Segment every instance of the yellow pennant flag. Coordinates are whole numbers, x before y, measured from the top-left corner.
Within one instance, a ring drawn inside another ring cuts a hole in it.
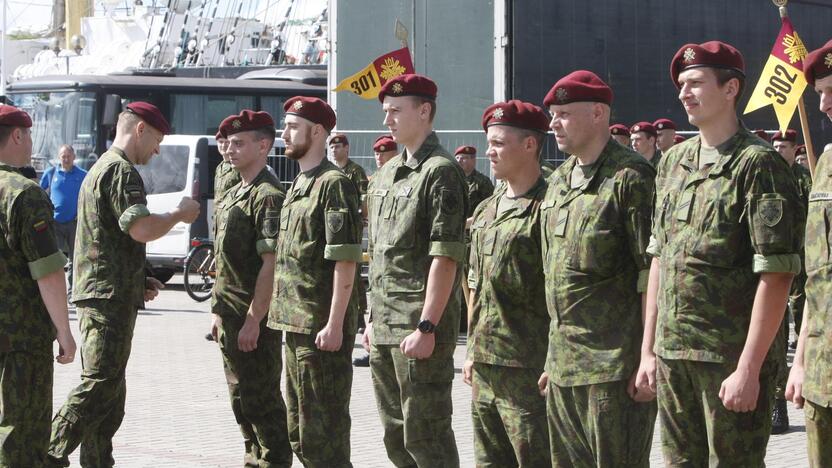
[[[405,47],[380,56],[360,71],[342,80],[332,91],[350,91],[364,99],[372,99],[377,98],[382,86],[389,80],[403,74],[411,74],[415,72],[410,55],[409,49]]]
[[[793,115],[807,83],[803,74],[803,60],[807,54],[807,50],[788,18],[783,18],[780,33],[744,112],[746,114],[769,105],[773,105],[777,118],[780,131],[785,132]]]

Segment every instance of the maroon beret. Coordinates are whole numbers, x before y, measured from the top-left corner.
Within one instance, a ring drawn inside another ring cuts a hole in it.
[[[803,144],[801,144],[796,147],[795,156],[804,155],[808,154],[807,153],[807,150],[805,145]]]
[[[770,143],[771,141],[770,137],[766,131],[762,129],[757,129],[752,131],[752,133],[753,133],[765,141]]]
[[[218,130],[215,135],[215,140],[225,139],[226,137]]]
[[[227,134],[224,131],[230,124],[233,119],[237,118],[237,114],[232,114],[223,119],[219,125],[217,134],[220,135],[220,138],[227,138]]]
[[[546,113],[539,107],[530,103],[518,100],[510,100],[506,102],[499,102],[491,105],[484,112],[482,118],[482,126],[486,131],[488,127],[495,125],[503,125],[545,133],[548,131],[549,119]]]
[[[559,80],[555,84],[545,96],[544,101],[544,106],[557,105],[562,105],[574,102],[598,102],[610,105],[613,99],[613,94],[611,88],[595,74],[589,71],[583,70],[578,70],[567,75]]]
[[[397,151],[397,144],[393,139],[391,135],[382,135],[375,140],[373,147],[374,152],[380,152]]]
[[[657,131],[655,126],[649,122],[643,121],[635,124],[630,128],[630,133],[644,132],[655,137],[657,136]]]
[[[138,116],[144,121],[165,135],[167,135],[171,133],[170,125],[159,109],[155,105],[141,101],[138,101],[127,104],[127,110]]]
[[[686,139],[683,135],[679,134],[676,134],[674,137],[674,144],[678,144],[686,140]]]
[[[7,126],[28,128],[32,126],[32,121],[29,115],[24,111],[10,105],[0,104],[0,125]]]
[[[609,129],[611,134],[613,135],[628,136],[629,138],[630,134],[629,127],[623,124],[618,123],[610,126]]]
[[[665,118],[661,118],[652,123],[657,131],[661,130],[665,130],[669,129],[676,130],[677,128],[675,124],[672,120]]]
[[[832,39],[822,47],[809,53],[803,61],[803,69],[806,80],[810,86],[814,86],[816,80],[824,78],[832,73]]]
[[[340,144],[349,145],[348,137],[344,134],[336,134],[329,140],[329,144]]]
[[[319,98],[302,96],[295,96],[286,101],[284,105],[284,113],[291,115],[296,115],[306,119],[316,124],[320,124],[329,132],[335,127],[336,121],[336,117],[335,113],[327,103]]]
[[[778,130],[771,138],[771,142],[778,141],[788,141],[794,143],[797,141],[797,132],[792,129],[787,129],[784,133]]]
[[[416,96],[431,100],[436,100],[438,91],[436,83],[428,77],[417,74],[403,74],[386,82],[381,89],[378,96],[379,101],[383,103],[385,96],[389,95],[394,97],[405,96]]]
[[[234,134],[242,132],[255,130],[267,127],[274,129],[274,121],[270,114],[264,111],[243,110],[240,114],[225,119],[221,124],[220,131],[227,138]]]
[[[684,44],[671,59],[670,72],[674,85],[679,89],[678,77],[681,72],[688,69],[702,67],[728,69],[733,70],[745,76],[744,60],[741,53],[731,45],[720,41],[710,41],[700,44]]]
[[[455,156],[460,154],[467,155],[476,155],[477,151],[475,147],[468,145],[464,145],[457,148],[454,153]]]

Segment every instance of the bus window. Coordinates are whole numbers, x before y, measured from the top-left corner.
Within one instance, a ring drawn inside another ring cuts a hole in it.
[[[172,116],[171,124],[176,134],[213,135],[216,131],[220,122],[229,115],[237,114],[243,109],[254,109],[254,96],[249,96],[176,94],[171,96]]]
[[[146,193],[150,195],[181,192],[185,189],[187,184],[188,164],[190,147],[185,145],[161,145],[159,154],[153,157],[148,165],[135,165],[144,182]]]

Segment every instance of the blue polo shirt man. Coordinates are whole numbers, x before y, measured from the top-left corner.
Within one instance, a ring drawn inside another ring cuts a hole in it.
[[[60,166],[52,167],[43,173],[40,183],[41,187],[47,191],[54,206],[54,217],[56,224],[56,235],[59,247],[68,254],[69,259],[73,259],[74,251],[77,211],[77,205],[81,184],[88,172],[74,165],[75,155],[74,149],[69,145],[62,145],[59,150]],[[69,295],[72,289],[72,269],[70,265],[68,278],[69,284],[67,290]]]

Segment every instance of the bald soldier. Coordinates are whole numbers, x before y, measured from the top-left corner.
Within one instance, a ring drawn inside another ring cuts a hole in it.
[[[789,430],[788,410],[784,394],[789,371],[787,361],[787,357],[789,333],[789,311],[794,318],[795,330],[799,332],[801,324],[802,312],[805,300],[804,292],[806,273],[803,264],[803,252],[801,249],[801,272],[795,276],[790,289],[788,307],[777,341],[778,345],[778,366],[776,379],[774,408],[772,416],[772,434],[780,434]],[[812,185],[812,180],[809,170],[796,162],[797,138],[797,132],[792,129],[788,129],[784,132],[777,131],[771,138],[773,146],[789,166],[798,188],[804,211],[808,209],[809,195]]]
[[[536,391],[537,380],[543,370],[547,343],[548,314],[546,310],[540,234],[540,206],[548,186],[540,171],[539,156],[548,127],[548,118],[542,109],[530,103],[514,100],[495,104],[485,110],[481,121],[488,140],[487,154],[493,173],[506,184],[504,188],[482,202],[474,213],[471,231],[472,240],[468,280],[472,306],[467,358],[463,368],[463,380],[472,387],[472,412],[476,466],[523,467],[550,466],[550,459],[545,398]]]
[[[656,129],[651,122],[638,122],[631,127],[630,131],[631,147],[655,168],[661,159],[661,153],[657,148],[656,143],[658,134]]]
[[[676,142],[675,140],[677,127],[672,120],[665,118],[660,118],[653,122],[653,125],[657,133],[656,146],[660,153],[663,154],[667,152]]]
[[[829,212],[832,206],[832,152],[827,150],[819,159],[815,171],[815,181],[810,195],[806,228],[806,242],[805,251],[807,278],[805,289],[806,303],[797,346],[785,396],[805,411],[809,461],[811,467],[832,467],[832,397],[832,337],[829,326],[832,321],[832,261],[829,254],[832,231],[829,224]],[[804,74],[808,83],[819,94],[819,109],[832,121],[832,39],[822,47],[811,52],[804,60]]]
[[[77,349],[69,326],[64,266],[67,260],[58,247],[52,206],[46,193],[35,183],[18,172],[18,168],[31,164],[31,130],[32,122],[28,114],[12,106],[0,105],[0,259],[0,275],[3,279],[0,289],[0,423],[0,467],[44,467],[49,440],[53,383],[52,342],[57,338],[59,350],[56,361],[64,365],[73,361]]]
[[[281,210],[275,262],[274,289],[269,315],[268,327],[285,332],[286,385],[289,437],[294,452],[305,467],[337,468],[350,467],[350,433],[351,421],[349,408],[353,375],[351,357],[357,325],[358,306],[357,265],[362,259],[361,242],[362,221],[359,212],[359,195],[355,184],[337,166],[326,159],[326,141],[336,122],[335,113],[327,103],[317,98],[295,96],[284,103],[285,125],[282,136],[286,144],[286,156],[299,164],[300,172],[289,189]]]
[[[573,155],[558,168],[549,180],[550,185],[541,208],[543,266],[548,311],[551,318],[545,372],[540,379],[540,390],[546,394],[553,466],[562,467],[594,466],[603,467],[623,466],[648,467],[656,410],[655,393],[648,389],[636,389],[633,383],[640,360],[639,349],[643,332],[643,296],[646,288],[649,259],[647,252],[654,187],[655,170],[643,157],[613,141],[610,136],[609,123],[613,93],[609,86],[591,71],[578,70],[557,81],[543,100],[552,117],[550,124],[560,151]]]
[[[112,439],[123,420],[126,397],[125,371],[130,353],[137,312],[143,301],[152,300],[164,285],[145,275],[145,244],[163,236],[178,223],[192,223],[199,214],[199,203],[185,196],[170,213],[150,214],[143,181],[134,165],[146,165],[159,150],[161,140],[171,131],[167,120],[154,105],[141,101],[130,103],[119,116],[113,145],[96,162],[82,184],[78,204],[78,226],[76,241],[73,298],[77,308],[82,339],[82,369],[80,385],[71,391],[66,402],[53,419],[49,457],[53,466],[69,466],[69,455],[81,444],[81,466],[109,467],[114,465]]]
[[[292,463],[292,453],[288,439],[285,404],[280,391],[282,333],[267,328],[265,318],[268,313],[274,275],[274,254],[281,208],[285,195],[278,180],[267,169],[266,162],[275,138],[274,122],[269,113],[245,110],[224,121],[219,130],[227,140],[225,151],[228,163],[242,181],[228,189],[217,206],[215,228],[216,283],[212,290],[212,334],[220,347],[233,412],[244,439],[244,466],[290,467]]]
[[[609,127],[610,133],[613,139],[621,145],[626,147],[630,147],[630,134],[629,127],[623,124],[618,123],[612,125]]]
[[[653,256],[647,295],[647,321],[637,388],[657,388],[664,460],[668,466],[763,466],[771,425],[775,360],[770,348],[779,329],[792,279],[799,270],[803,212],[794,180],[785,161],[772,148],[740,125],[735,108],[745,82],[744,59],[736,48],[720,41],[683,45],[671,60],[671,76],[690,124],[698,128],[699,134],[672,148],[659,164],[651,242],[648,252]]]

